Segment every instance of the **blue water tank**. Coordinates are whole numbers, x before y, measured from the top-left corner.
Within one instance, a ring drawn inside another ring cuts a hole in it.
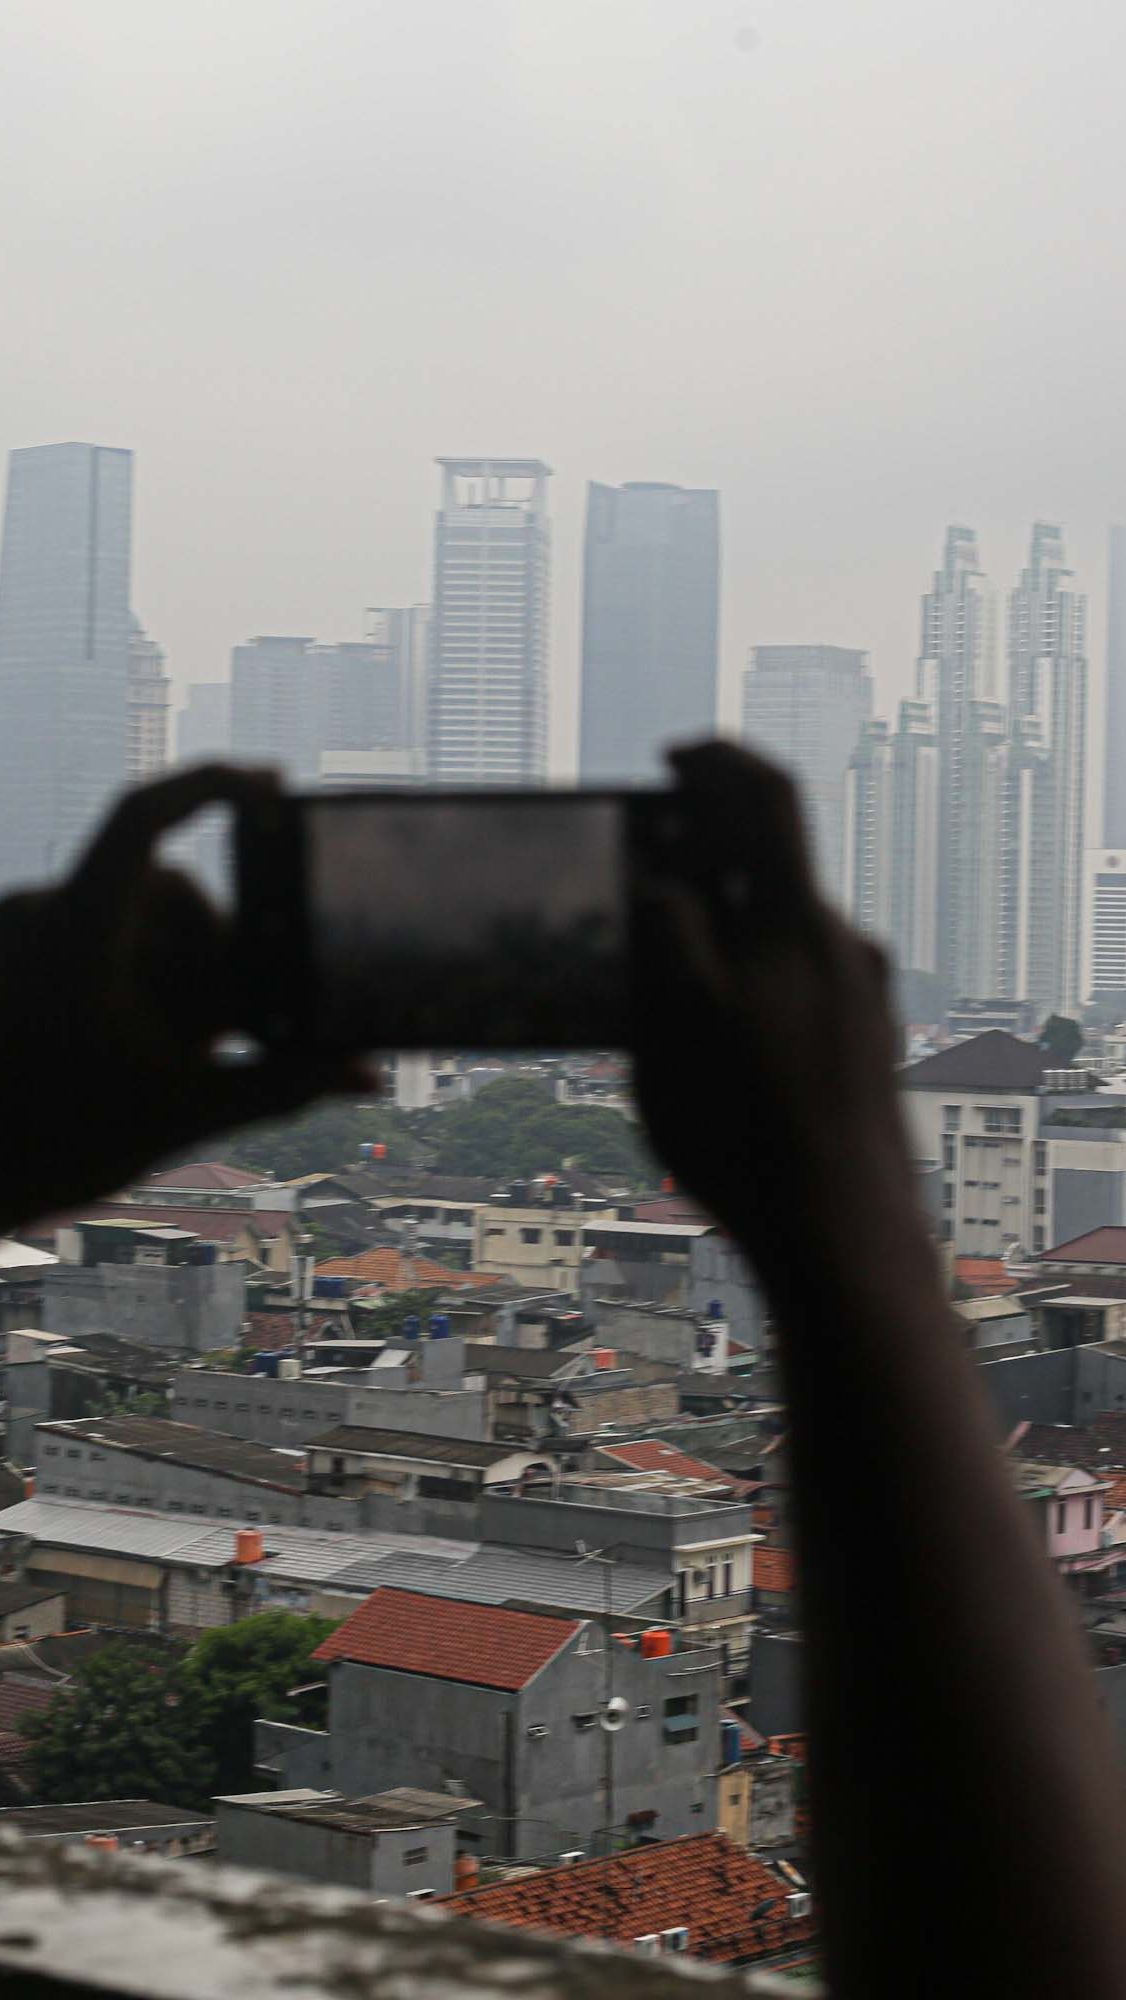
[[[429,1334],[432,1339],[441,1339],[449,1336],[450,1330],[450,1322],[448,1316],[444,1314],[435,1314],[429,1319],[428,1326]]]
[[[346,1296],[347,1280],[344,1276],[323,1276],[314,1276],[313,1285],[313,1296],[318,1297],[342,1298]]]
[[[717,1299],[713,1299],[708,1306],[706,1317],[711,1320],[720,1320],[724,1318],[724,1311],[722,1301]]]
[[[411,1341],[419,1339],[421,1334],[421,1321],[417,1315],[407,1315],[402,1322],[400,1332],[403,1338]]]
[[[741,1761],[741,1731],[738,1722],[730,1719],[723,1719],[721,1723],[721,1761],[724,1767]]]
[[[263,1351],[255,1354],[252,1366],[252,1373],[277,1379],[278,1374],[278,1354],[271,1351]]]

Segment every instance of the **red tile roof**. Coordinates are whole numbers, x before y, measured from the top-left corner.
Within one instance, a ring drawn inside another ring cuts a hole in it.
[[[312,1655],[319,1661],[343,1660],[511,1691],[522,1689],[581,1630],[581,1622],[457,1601],[387,1586],[377,1589]]]
[[[1109,1471],[1126,1471],[1126,1411],[1105,1411],[1092,1416],[1088,1423],[1081,1425],[1054,1425],[1042,1423],[1029,1423],[1019,1426],[1009,1440],[1010,1447],[1022,1460],[1073,1467],[1102,1475]]]
[[[198,1191],[230,1191],[260,1184],[269,1177],[220,1162],[201,1162],[159,1171],[150,1174],[137,1185],[146,1188],[154,1187]]]
[[[733,1486],[741,1483],[710,1463],[687,1454],[660,1438],[598,1446],[599,1455],[610,1458],[638,1472],[662,1472],[693,1479],[720,1480]]]
[[[308,1314],[305,1308],[295,1306],[293,1312],[255,1310],[245,1315],[245,1331],[243,1345],[256,1351],[274,1351],[292,1346],[300,1333],[301,1338],[316,1340],[328,1330],[340,1331],[340,1321],[337,1316]]]
[[[680,1927],[688,1928],[688,1955],[713,1963],[728,1964],[764,1957],[813,1939],[813,1919],[790,1920],[786,1902],[790,1887],[755,1857],[717,1832],[636,1848],[614,1856],[550,1870],[441,1899],[446,1908],[472,1918],[577,1937],[598,1938],[629,1946],[642,1936]],[[774,1906],[756,1920],[753,1913],[769,1901]]]
[[[60,1682],[33,1681],[9,1673],[0,1675],[0,1732],[17,1732],[21,1718],[26,1715],[35,1715],[44,1713],[59,1690]]]
[[[1042,1264],[1050,1264],[1054,1262],[1126,1265],[1126,1226],[1107,1225],[1095,1229],[1044,1251],[1037,1261]]]
[[[407,1257],[395,1247],[384,1246],[349,1256],[340,1256],[318,1263],[315,1268],[316,1276],[341,1276],[371,1282],[390,1290],[402,1290],[428,1287],[473,1289],[493,1285],[496,1279],[488,1274],[452,1269],[423,1257]]]
[[[756,1590],[763,1590],[773,1593],[785,1593],[794,1590],[796,1577],[795,1559],[792,1552],[785,1549],[759,1545],[753,1552],[753,1585]]]
[[[976,1293],[983,1296],[995,1296],[1005,1294],[1017,1289],[1021,1281],[1012,1275],[1008,1267],[1001,1259],[979,1258],[968,1256],[957,1256],[954,1261],[955,1277]]]

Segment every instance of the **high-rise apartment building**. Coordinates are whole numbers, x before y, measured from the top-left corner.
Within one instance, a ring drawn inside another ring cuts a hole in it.
[[[942,563],[923,602],[916,693],[933,709],[938,760],[939,801],[936,914],[937,936],[936,969],[954,999],[979,994],[980,947],[966,920],[976,901],[974,874],[980,843],[967,793],[977,702],[991,700],[995,692],[994,607],[981,567],[975,534],[964,526],[947,529]]]
[[[1094,1001],[1104,996],[1126,994],[1126,849],[1103,848],[1088,851],[1086,859],[1086,915],[1082,995],[1083,1001]]]
[[[1038,755],[1029,777],[1023,780],[1028,809],[1018,820],[1029,859],[1023,870],[1023,908],[1015,890],[1009,899],[1025,943],[1016,958],[1007,997],[1032,1000],[1041,1011],[1073,1014],[1081,1003],[1081,973],[1087,706],[1086,596],[1073,588],[1060,528],[1039,522],[1033,528],[1029,558],[1009,603],[1009,696],[1014,746],[1014,783],[1030,760],[1017,754],[1020,747],[1035,744]]]
[[[161,647],[146,635],[135,616],[131,624],[127,692],[126,774],[130,781],[139,782],[156,775],[167,766],[169,759],[168,727],[171,683],[165,671],[165,655]]]
[[[1126,848],[1126,526],[1113,526],[1110,531],[1108,557],[1108,613],[1106,671],[1106,733],[1104,772],[1103,839],[1107,847]]]
[[[902,700],[893,751],[892,876],[892,952],[902,969],[936,975],[938,963],[939,760],[935,711],[930,703],[914,698]]]
[[[400,629],[391,626],[391,636],[326,645],[298,636],[261,637],[233,650],[231,688],[231,747],[235,757],[273,763],[295,784],[314,784],[320,779],[324,757],[335,753],[417,749],[418,695],[412,678],[419,641],[410,624]],[[411,613],[379,613],[383,620],[410,619]]]
[[[845,809],[843,906],[861,927],[882,941],[891,939],[893,854],[892,819],[894,808],[894,745],[885,720],[871,720],[864,725],[846,777]]]
[[[672,743],[713,733],[717,719],[720,550],[718,492],[631,481],[620,488],[597,484],[588,486],[585,540],[579,778],[586,784],[618,784],[660,777],[664,750]]]
[[[129,662],[132,457],[129,451],[77,443],[17,449],[10,456],[0,567],[0,885],[47,879],[65,868],[126,776],[127,688]]]
[[[744,738],[790,770],[798,779],[823,889],[836,900],[843,897],[846,884],[845,851],[846,794],[850,762],[872,710],[872,685],[865,652],[829,645],[797,646],[757,646],[744,676],[742,722]]]
[[[536,459],[441,459],[442,497],[436,524],[428,718],[428,758],[430,782],[443,785],[535,785],[546,778],[548,711],[548,620],[550,533],[547,511],[548,466]]]

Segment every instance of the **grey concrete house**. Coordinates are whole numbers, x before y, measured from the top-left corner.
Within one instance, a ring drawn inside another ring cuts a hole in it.
[[[459,1817],[479,1802],[406,1786],[362,1798],[346,1798],[337,1793],[308,1788],[216,1797],[216,1846],[220,1861],[383,1894],[425,1899],[449,1894],[453,1888]]]
[[[377,1589],[316,1653],[329,1675],[329,1727],[323,1732],[260,1721],[257,1727],[258,1764],[284,1787],[304,1785],[363,1791],[404,1784],[471,1794],[482,1803],[465,1821],[481,1852],[527,1859],[602,1847],[608,1826],[628,1836],[668,1839],[712,1829],[717,1821],[713,1775],[719,1762],[719,1658],[711,1649],[677,1648],[667,1628],[623,1637],[594,1622],[472,1604],[390,1588]]]

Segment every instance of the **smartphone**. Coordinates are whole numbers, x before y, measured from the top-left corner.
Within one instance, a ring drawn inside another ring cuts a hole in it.
[[[615,1047],[629,1040],[633,885],[673,799],[663,791],[471,791],[465,792],[345,792],[280,798],[240,818],[236,831],[237,904],[246,1027],[271,1047],[293,1044],[346,1049]]]

